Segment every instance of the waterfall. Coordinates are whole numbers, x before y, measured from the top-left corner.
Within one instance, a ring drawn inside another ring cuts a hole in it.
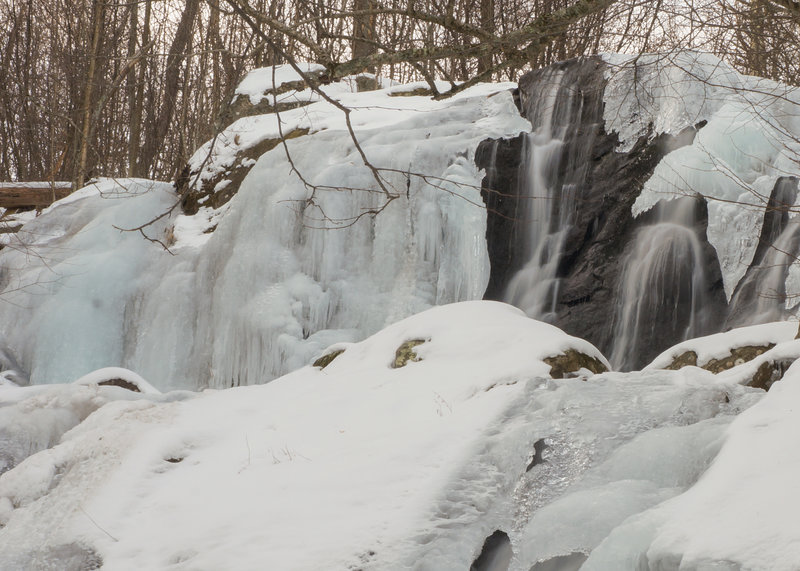
[[[536,83],[536,91],[530,95],[526,103],[526,114],[534,129],[524,142],[523,159],[521,164],[518,217],[521,223],[522,243],[520,250],[526,263],[510,278],[503,300],[524,310],[529,316],[551,322],[555,320],[559,283],[559,266],[575,220],[576,211],[584,192],[583,186],[588,168],[588,159],[599,125],[594,119],[602,116],[600,111],[601,99],[588,97],[571,74],[562,69],[542,70],[542,76]]]
[[[621,277],[619,283],[614,319],[613,347],[610,360],[616,370],[626,370],[644,365],[666,346],[688,338],[703,335],[708,327],[708,320],[704,318],[706,303],[706,279],[702,244],[695,229],[696,219],[695,212],[697,200],[691,196],[658,203],[655,223],[639,229],[624,256]]]

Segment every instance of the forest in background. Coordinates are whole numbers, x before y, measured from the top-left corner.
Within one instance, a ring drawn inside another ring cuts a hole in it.
[[[576,56],[607,52],[641,53],[690,48],[712,52],[742,72],[800,85],[800,2],[793,0],[363,0],[0,0],[0,101],[0,181],[71,181],[76,188],[93,176],[129,176],[172,180],[200,144],[213,136],[238,81],[252,68],[292,61],[316,61],[326,66],[328,80],[366,71],[396,81],[444,79],[457,89],[478,81],[515,80],[524,71]]]

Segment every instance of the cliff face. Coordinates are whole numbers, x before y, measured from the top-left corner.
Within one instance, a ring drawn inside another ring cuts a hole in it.
[[[625,315],[624,268],[635,265],[635,244],[658,223],[673,223],[653,210],[634,219],[631,210],[644,185],[666,153],[691,143],[701,125],[688,125],[677,134],[641,135],[628,152],[621,151],[617,132],[606,132],[603,115],[606,65],[599,57],[568,61],[524,76],[519,83],[524,114],[532,121],[533,133],[509,140],[485,141],[478,150],[476,162],[488,172],[483,182],[483,195],[488,209],[487,240],[492,269],[485,298],[513,302],[533,317],[543,318],[592,342],[608,355],[618,353],[617,366],[637,367],[646,363],[663,348],[684,339],[688,329],[701,336],[723,323],[726,307],[719,262],[706,237],[708,217],[704,201],[696,200],[690,217],[681,224],[696,237],[700,247],[694,262],[685,260],[689,254],[678,252],[662,263],[686,266],[675,283],[662,283],[651,308],[639,307],[638,323],[647,322],[648,327],[639,327],[629,347],[617,347]],[[676,271],[665,271],[661,281],[674,280]],[[550,283],[542,284],[541,275],[551,271]],[[702,266],[702,283],[695,283]]]

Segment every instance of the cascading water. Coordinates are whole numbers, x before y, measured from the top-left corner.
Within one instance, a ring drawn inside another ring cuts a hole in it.
[[[628,370],[645,364],[667,345],[707,333],[708,325],[705,315],[707,282],[702,245],[695,228],[697,199],[687,197],[659,203],[656,207],[656,223],[640,228],[624,258],[614,318],[614,342],[610,360],[616,370]]]
[[[536,92],[529,96],[525,111],[534,129],[525,142],[521,168],[518,217],[522,220],[523,236],[522,253],[527,262],[510,280],[503,300],[524,310],[529,316],[546,321],[554,321],[559,287],[559,266],[575,217],[576,209],[583,195],[583,185],[588,167],[588,159],[599,124],[590,120],[601,117],[602,98],[593,99],[577,87],[576,79],[562,69],[554,68],[542,71],[542,76],[536,84]],[[587,109],[587,105],[598,108]]]

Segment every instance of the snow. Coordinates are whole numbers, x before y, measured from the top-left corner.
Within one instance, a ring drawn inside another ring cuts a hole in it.
[[[111,381],[120,380],[136,387],[139,392],[147,394],[162,394],[157,389],[136,373],[127,369],[119,367],[106,367],[92,372],[74,381],[76,384],[89,385],[97,385]]]
[[[273,67],[258,68],[250,71],[236,88],[235,94],[247,96],[253,105],[258,104],[263,98],[268,97],[267,92],[274,90],[287,83],[302,81],[302,78],[292,66],[286,64]],[[324,71],[324,66],[317,64],[305,62],[298,62],[297,65],[304,73],[309,74]]]
[[[651,209],[658,201],[697,195],[704,196],[708,205],[708,240],[717,251],[728,301],[753,259],[765,211],[764,207],[779,176],[800,176],[800,90],[760,78],[743,76],[710,54],[683,51],[671,54],[649,54],[634,56],[604,55],[609,65],[604,114],[607,132],[619,132],[622,151],[630,150],[639,137],[665,133],[676,135],[685,129],[707,123],[700,128],[692,143],[672,151],[659,163],[632,208],[634,216]]]
[[[475,558],[485,538],[498,528],[510,534],[515,554],[511,569],[529,569],[534,563],[572,552],[589,552],[628,519],[680,494],[692,485],[722,445],[723,432],[734,414],[752,405],[763,392],[720,381],[700,369],[605,375],[559,380],[549,379],[542,358],[572,348],[601,357],[589,344],[525,316],[515,308],[495,302],[468,302],[438,307],[396,323],[363,342],[337,346],[346,350],[325,368],[306,367],[266,385],[203,392],[197,396],[136,394],[118,388],[77,385],[35,386],[36,394],[20,399],[20,389],[10,389],[15,405],[37,410],[56,395],[85,407],[88,394],[127,394],[128,400],[109,399],[77,425],[0,477],[0,563],[13,568],[56,566],[68,556],[81,562],[102,560],[105,569],[168,569],[177,565],[198,569],[466,569]],[[394,370],[390,365],[399,346],[410,339],[425,339],[415,350],[419,359]],[[544,462],[530,467],[535,441],[545,438]],[[55,420],[31,421],[52,426]]]
[[[798,322],[776,322],[733,329],[729,331],[692,339],[682,342],[664,351],[645,367],[645,370],[660,369],[667,367],[679,356],[688,351],[694,351],[697,355],[698,366],[702,366],[713,359],[721,359],[730,355],[732,349],[747,346],[764,346],[786,342],[793,341],[798,331]]]
[[[727,430],[725,443],[715,460],[699,481],[685,493],[629,520],[608,537],[591,555],[583,569],[607,569],[611,560],[617,566],[621,560],[647,565],[652,569],[741,569],[786,571],[796,569],[800,556],[800,542],[794,522],[798,507],[798,477],[800,473],[800,459],[797,454],[798,418],[795,411],[800,383],[800,370],[795,364],[760,402],[737,417]]]

